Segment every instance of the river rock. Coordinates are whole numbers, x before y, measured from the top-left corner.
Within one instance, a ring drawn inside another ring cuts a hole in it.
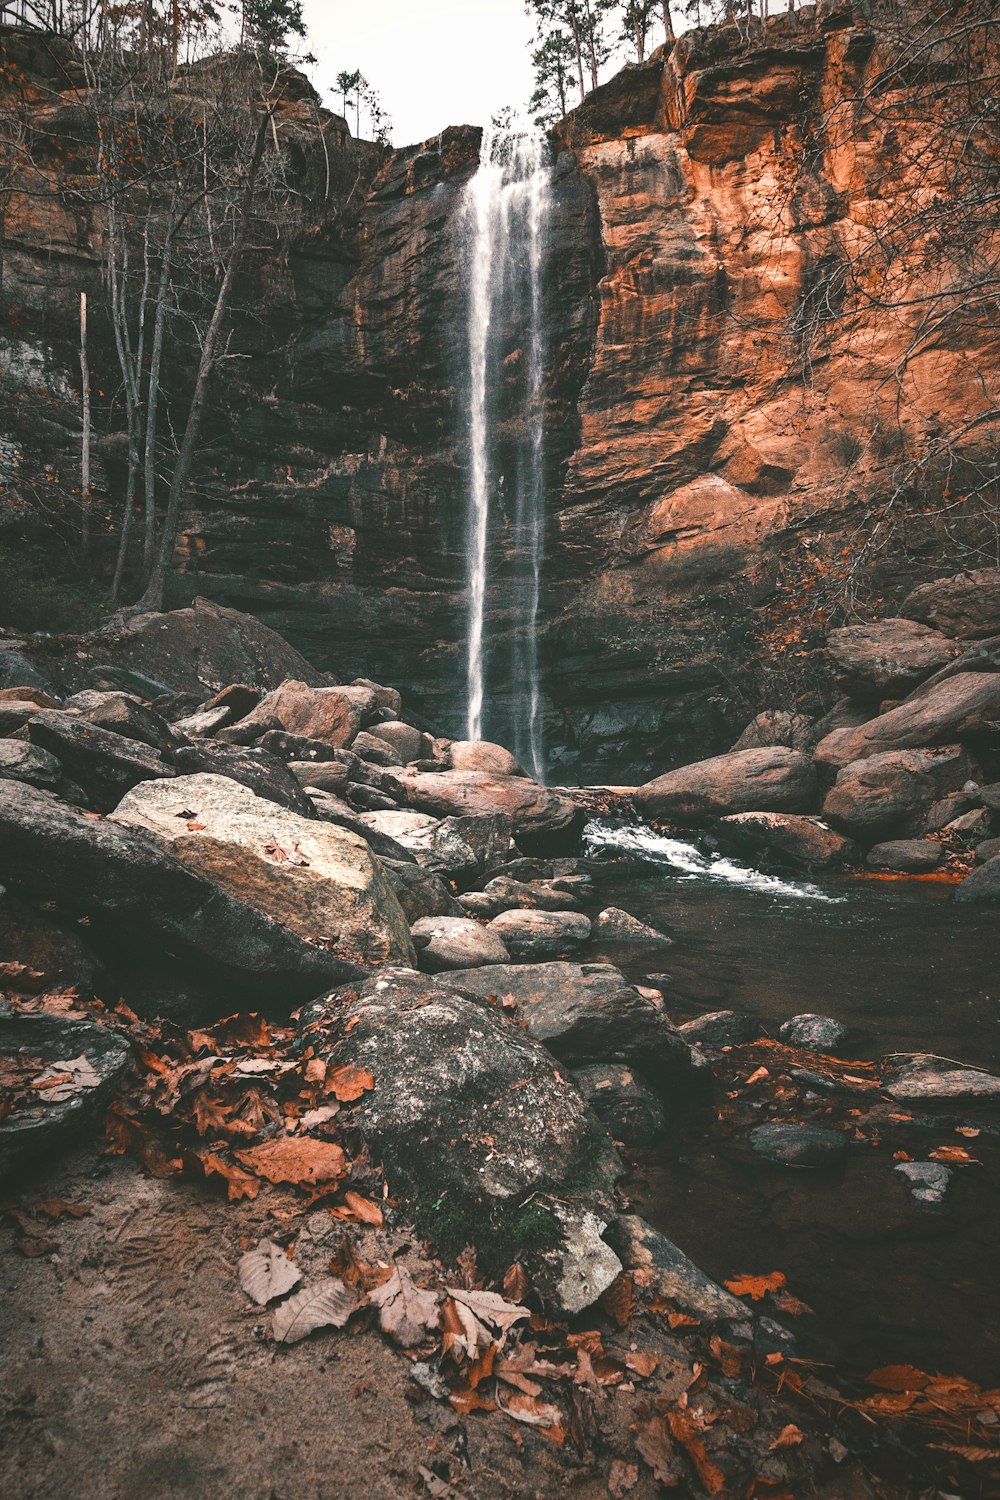
[[[12,736],[18,732],[39,713],[39,708],[33,700],[12,698],[0,702],[0,736]]]
[[[807,811],[816,797],[816,778],[811,762],[804,754],[781,746],[735,751],[671,771],[639,788],[634,799],[645,817],[692,825],[716,820],[728,814],[749,811]]]
[[[60,761],[48,751],[20,740],[0,739],[0,781],[7,779],[21,781],[38,787],[56,789],[63,774]]]
[[[589,940],[591,933],[591,922],[584,914],[571,911],[545,911],[516,909],[503,912],[489,923],[489,928],[503,943],[512,957],[531,962],[540,962],[558,957],[581,946]]]
[[[613,943],[629,943],[647,946],[670,946],[673,940],[666,934],[617,907],[606,907],[593,920],[593,936],[595,940]]]
[[[360,690],[335,687],[314,687],[301,680],[291,679],[265,695],[251,713],[228,729],[220,731],[220,737],[231,743],[249,743],[276,729],[305,738],[318,740],[334,748],[349,747],[361,729],[362,703],[369,701],[370,695],[364,690]]]
[[[385,767],[392,766],[401,766],[405,763],[392,746],[373,733],[363,730],[356,735],[351,743],[352,752],[371,764]]]
[[[380,860],[391,860],[408,864],[416,868],[416,862],[410,850],[388,836],[370,827],[363,820],[363,815],[344,801],[330,793],[313,788],[308,794],[310,803],[318,817],[323,821],[348,830],[363,839]]]
[[[721,1010],[705,1014],[679,1026],[678,1031],[685,1041],[712,1049],[740,1045],[756,1040],[761,1034],[761,1026],[757,1019],[745,1013],[733,1010]]]
[[[943,795],[962,786],[975,766],[970,756],[958,746],[923,750],[888,751],[849,763],[840,770],[824,801],[823,814],[835,827],[865,843],[921,831],[927,819],[929,808]]]
[[[676,1104],[678,1093],[695,1082],[690,1048],[666,1016],[661,1001],[638,989],[611,965],[555,962],[526,965],[491,966],[448,975],[449,984],[497,1004],[536,1040],[568,1066],[615,1062],[636,1069],[665,1101]]]
[[[954,1174],[944,1163],[929,1162],[901,1162],[894,1167],[894,1171],[905,1180],[914,1201],[924,1208],[935,1209],[943,1207]]]
[[[739,738],[732,747],[733,752],[778,746],[782,746],[808,754],[816,740],[816,725],[809,716],[784,710],[767,710],[757,715],[745,728]]]
[[[42,1013],[32,1014],[0,1014],[0,1060],[15,1068],[19,1082],[13,1085],[14,1108],[0,1119],[0,1182],[6,1182],[53,1149],[79,1141],[83,1127],[97,1119],[129,1069],[132,1059],[130,1045],[113,1031],[89,1022]],[[52,1087],[32,1088],[33,1083],[59,1077],[66,1079]]]
[[[311,788],[341,796],[345,793],[349,778],[348,766],[336,761],[315,762],[311,761],[289,761],[287,765],[288,770],[302,787],[307,790]]]
[[[876,845],[869,852],[867,863],[872,869],[909,874],[920,874],[929,873],[938,868],[942,860],[944,851],[941,845],[933,840],[915,839],[887,841]]]
[[[210,709],[200,709],[179,719],[174,720],[172,726],[176,732],[188,739],[210,738],[220,729],[231,723],[234,717],[231,709],[225,706]]]
[[[826,648],[845,689],[856,696],[880,700],[890,697],[903,697],[938,669],[961,654],[962,647],[938,630],[909,619],[891,618],[869,624],[843,627],[828,632]]]
[[[483,771],[421,772],[410,767],[392,774],[407,805],[439,817],[479,814],[500,814],[508,818],[518,843],[536,836],[543,841],[550,840],[556,844],[575,835],[582,823],[580,811],[569,797],[541,786],[524,776],[499,776]],[[528,853],[541,852],[529,848]]]
[[[62,925],[46,914],[27,905],[5,892],[0,897],[0,961],[22,963],[43,976],[45,988],[74,987],[82,995],[94,995],[102,972],[100,961],[74,928]]]
[[[60,762],[65,776],[81,788],[93,809],[103,812],[110,810],[130,788],[142,782],[173,777],[175,773],[158,752],[142,743],[91,724],[62,711],[40,711],[29,720],[18,736],[52,753]]]
[[[484,965],[506,964],[511,956],[500,936],[466,916],[426,916],[414,923],[412,933],[418,952],[420,967],[428,972],[435,973],[447,970],[463,970]]]
[[[432,872],[424,869],[415,862],[403,862],[380,855],[382,862],[404,914],[411,927],[423,917],[463,917],[465,913],[443,880]]]
[[[61,700],[48,693],[35,688],[18,686],[0,688],[0,703],[15,702],[35,705],[39,708],[48,709],[58,709],[61,705]]]
[[[1000,633],[1000,568],[985,568],[959,574],[920,586],[908,595],[901,607],[901,615],[935,627],[951,636],[966,639],[984,637]]]
[[[417,862],[430,871],[451,878],[459,878],[475,874],[478,868],[477,853],[458,831],[454,819],[439,820],[427,814],[394,808],[389,810],[359,813],[361,820],[374,830],[390,837],[410,851]]]
[[[127,953],[169,978],[174,972],[195,973],[217,999],[216,1016],[233,1009],[271,1003],[286,1010],[322,987],[356,975],[360,971],[286,929],[249,900],[241,900],[214,879],[194,873],[147,834],[108,820],[91,818],[47,792],[11,782],[0,799],[0,882],[24,897],[57,902],[62,910],[90,918],[89,940],[111,968]]]
[[[883,1080],[883,1087],[890,1097],[902,1102],[924,1102],[960,1100],[974,1100],[991,1101],[1000,1100],[1000,1078],[988,1072],[929,1054],[899,1055]]]
[[[956,902],[1000,902],[1000,851],[975,869],[958,887],[955,893]]]
[[[636,1071],[620,1063],[600,1063],[572,1070],[572,1078],[582,1097],[591,1106],[614,1140],[628,1146],[641,1147],[650,1145],[666,1129],[666,1114],[663,1104]]]
[[[428,737],[408,723],[395,719],[372,726],[370,732],[372,736],[385,742],[396,754],[399,764],[407,764],[420,758],[428,749]]]
[[[185,746],[174,752],[171,761],[178,773],[185,776],[202,773],[223,776],[247,787],[257,795],[286,808],[302,817],[311,818],[316,816],[314,807],[287,766],[276,757],[257,746],[246,747],[204,742],[196,745]]]
[[[817,763],[835,767],[888,751],[947,744],[984,731],[1000,720],[1000,672],[962,672],[920,688],[901,704],[853,729],[835,730],[816,746]]]
[[[462,905],[471,914],[489,919],[511,909],[562,910],[580,910],[579,902],[564,890],[555,888],[547,882],[526,883],[507,876],[497,876],[487,882],[483,890],[468,893],[459,898]]]
[[[408,925],[384,871],[361,837],[323,821],[305,819],[226,778],[200,774],[139,786],[126,796],[111,817],[116,824],[141,829],[153,836],[183,863],[232,892],[307,941],[324,946],[331,953],[355,963],[415,962]]]
[[[849,1028],[833,1018],[813,1013],[803,1013],[789,1019],[780,1026],[778,1034],[779,1039],[787,1045],[822,1052],[831,1052],[842,1044],[849,1037]]]
[[[320,1056],[368,1069],[375,1082],[352,1109],[352,1121],[420,1231],[442,1250],[453,1254],[475,1243],[484,1267],[500,1272],[516,1258],[530,1270],[541,1254],[551,1255],[545,1287],[556,1311],[573,1314],[593,1302],[621,1271],[620,1263],[599,1236],[613,1209],[614,1186],[622,1165],[598,1120],[546,1051],[497,1010],[423,975],[390,970],[357,987],[333,992],[303,1010],[299,1030]],[[572,1209],[574,1233],[566,1233],[562,1215]]]
[[[451,768],[455,771],[474,771],[502,777],[524,777],[525,773],[513,755],[504,746],[486,741],[452,741],[448,752]]]
[[[764,812],[749,812],[727,816],[715,825],[713,832],[722,847],[746,855],[769,854],[798,867],[815,870],[831,870],[856,861],[861,856],[853,841],[832,829],[818,818],[786,813]]]
[[[0,689],[7,691],[14,689],[24,688],[39,692],[51,698],[55,699],[55,690],[48,676],[37,668],[33,664],[24,653],[12,646],[1,646],[0,651]],[[55,707],[55,701],[37,706]]]
[[[180,743],[179,736],[161,715],[131,695],[123,692],[109,692],[90,689],[72,696],[63,703],[64,711],[76,713],[88,722],[127,738],[143,743],[162,753],[167,753]]]
[[[749,1140],[755,1153],[778,1165],[812,1169],[831,1168],[841,1165],[846,1158],[848,1141],[844,1132],[806,1124],[778,1122],[767,1122],[751,1130]]]
[[[745,1303],[712,1280],[662,1234],[638,1216],[625,1214],[613,1219],[606,1232],[606,1238],[627,1269],[638,1273],[644,1286],[654,1293],[673,1302],[679,1310],[709,1325],[717,1326],[729,1323],[746,1324],[751,1313]]]
[[[1000,855],[1000,837],[985,839],[975,847],[974,856],[978,864],[986,863]]]

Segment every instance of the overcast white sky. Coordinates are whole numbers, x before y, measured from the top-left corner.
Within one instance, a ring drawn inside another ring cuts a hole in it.
[[[327,105],[340,109],[332,86],[339,71],[359,69],[379,94],[393,121],[392,140],[398,146],[422,142],[448,125],[487,123],[496,111],[508,103],[523,109],[532,91],[530,56],[532,29],[521,0],[303,0],[309,32],[308,48],[320,59],[311,74]]]

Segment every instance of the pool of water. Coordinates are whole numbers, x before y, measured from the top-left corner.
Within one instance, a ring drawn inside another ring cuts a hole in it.
[[[995,1276],[1000,1215],[1000,1116],[959,1104],[853,1145],[843,1172],[815,1173],[772,1167],[749,1151],[747,1121],[725,1121],[716,1101],[635,1163],[627,1188],[635,1207],[720,1281],[742,1272],[784,1271],[790,1290],[816,1312],[793,1325],[806,1350],[852,1374],[899,1361],[1000,1384],[1000,1279]],[[678,1023],[710,1009],[734,1008],[759,1015],[773,1034],[780,1021],[805,1010],[835,1016],[853,1029],[842,1056],[872,1059],[893,1051],[929,1051],[995,1069],[1000,1063],[1000,910],[953,904],[953,887],[932,882],[845,880],[810,890],[784,890],[703,870],[662,866],[636,874],[603,870],[598,905],[615,904],[671,933],[675,943],[668,949],[608,948],[604,955],[638,980],[655,973],[671,1016]],[[893,1169],[897,1150],[921,1161],[937,1146],[963,1144],[977,1161],[956,1169],[947,1209],[935,1215],[917,1207]],[[962,1123],[981,1132],[974,1138],[956,1132]]]

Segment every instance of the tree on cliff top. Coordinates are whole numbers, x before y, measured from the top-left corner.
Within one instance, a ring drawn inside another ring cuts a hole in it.
[[[281,53],[287,50],[292,37],[305,39],[306,29],[301,0],[240,0],[241,41],[275,53]]]

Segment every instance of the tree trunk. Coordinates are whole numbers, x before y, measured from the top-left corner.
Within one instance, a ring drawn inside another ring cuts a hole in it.
[[[82,393],[81,481],[81,547],[83,558],[87,558],[90,541],[91,517],[90,512],[91,410],[89,365],[87,341],[87,293],[80,292],[80,358]]]
[[[171,221],[164,243],[156,305],[147,392],[144,467],[144,482],[145,524],[143,546],[143,575],[148,577],[153,562],[155,539],[155,495],[156,483],[155,466],[161,369],[167,306],[169,293],[173,238],[178,224],[173,218],[173,202],[171,208]]]
[[[145,591],[135,607],[137,612],[162,611],[167,573],[175,550],[181,505],[193,467],[215,358],[235,279],[246,243],[257,178],[264,152],[273,107],[260,119],[234,243],[202,348],[196,380],[180,450],[172,478],[159,549]]]
[[[676,40],[672,19],[670,0],[663,0],[663,21],[666,43],[672,43]]]
[[[582,45],[580,36],[578,16],[575,1],[571,4],[569,13],[576,56],[580,97],[582,103],[586,94],[584,78]]]

